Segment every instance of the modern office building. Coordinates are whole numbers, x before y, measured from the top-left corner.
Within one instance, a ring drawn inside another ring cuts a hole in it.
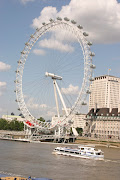
[[[109,108],[111,111],[114,108],[118,108],[120,112],[120,78],[114,77],[116,76],[105,75],[103,76],[95,77],[93,82],[92,83],[90,87],[90,91],[91,93],[89,97],[89,112],[92,108],[96,109],[99,108]]]

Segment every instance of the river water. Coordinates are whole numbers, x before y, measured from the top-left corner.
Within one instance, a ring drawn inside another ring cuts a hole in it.
[[[57,145],[48,143],[26,143],[22,142],[8,141],[0,140],[0,173],[4,172],[23,176],[27,177],[30,176],[35,177],[39,177],[44,178],[42,177],[50,178],[54,180],[120,180],[120,149],[116,148],[98,147],[103,150],[105,156],[105,160],[103,161],[94,160],[90,160],[78,158],[62,156],[53,155],[52,152],[55,147],[60,146],[65,146],[61,144]]]

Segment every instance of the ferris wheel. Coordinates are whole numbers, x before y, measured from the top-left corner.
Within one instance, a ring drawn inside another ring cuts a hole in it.
[[[20,59],[18,61],[18,66],[16,72],[16,78],[15,82],[16,86],[16,102],[18,103],[19,109],[25,118],[25,123],[29,128],[51,129],[59,125],[64,126],[69,124],[69,118],[72,114],[79,113],[83,106],[87,105],[86,100],[87,96],[90,92],[89,88],[91,83],[94,79],[92,76],[93,70],[95,66],[92,62],[92,58],[95,54],[90,51],[91,42],[87,40],[88,33],[84,32],[82,26],[77,24],[74,20],[71,20],[66,17],[63,19],[59,17],[55,20],[51,19],[47,23],[43,22],[41,27],[37,28],[35,33],[31,35],[29,40],[25,44],[25,46],[21,53]],[[51,124],[50,122],[43,122],[38,120],[38,117],[46,115],[49,120],[53,116],[57,118],[58,120]]]

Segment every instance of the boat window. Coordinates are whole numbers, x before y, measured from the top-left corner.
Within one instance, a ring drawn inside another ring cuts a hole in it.
[[[70,153],[74,153],[74,151],[70,151]]]
[[[79,152],[75,152],[75,154],[79,154]]]
[[[81,150],[84,150],[84,148],[81,148]]]
[[[63,152],[65,150],[59,150]]]
[[[91,154],[94,154],[92,151]]]
[[[101,155],[101,153],[96,153],[96,155]]]
[[[64,152],[68,152],[70,151],[66,151]]]

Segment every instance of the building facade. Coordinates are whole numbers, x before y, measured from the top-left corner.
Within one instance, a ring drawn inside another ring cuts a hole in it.
[[[84,129],[85,125],[86,120],[85,122],[85,120],[86,114],[74,114],[73,116],[73,114],[69,116],[69,119],[72,120],[73,124],[72,122],[71,127],[76,128],[78,127]],[[62,122],[65,118],[65,116],[62,116],[58,118],[57,116],[53,116],[52,119],[52,124],[54,124],[58,123],[58,124]]]
[[[22,116],[9,115],[2,115],[2,118],[7,120],[10,121],[15,120],[23,122],[25,119],[25,118],[20,117]]]
[[[104,75],[106,76],[95,77],[93,82],[92,83],[90,87],[90,91],[91,93],[89,97],[89,112],[92,108],[96,109],[99,108],[110,108],[108,109],[112,110],[112,108],[118,108],[120,111],[120,78],[119,78],[112,76]]]
[[[110,139],[112,140],[116,140],[120,141],[120,111],[119,113],[118,108],[113,108],[110,112],[110,109],[108,108],[101,108],[97,109],[91,109],[87,115],[86,118],[86,125],[84,129],[84,136],[87,136],[93,138],[97,138],[106,140]]]

